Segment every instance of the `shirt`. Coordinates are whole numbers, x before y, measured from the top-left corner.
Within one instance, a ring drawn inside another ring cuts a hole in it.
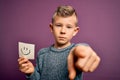
[[[69,80],[68,73],[69,75],[67,67],[67,57],[71,49],[77,45],[73,43],[71,45],[67,47],[62,49],[58,49],[54,48],[54,46],[53,45],[47,48],[44,48],[39,51],[38,54],[36,62],[36,67],[34,73],[29,76],[25,77],[29,80]],[[82,80],[82,71],[78,70],[77,73],[76,78],[75,76],[75,80]],[[83,43],[81,44],[76,44],[79,45],[88,45]]]

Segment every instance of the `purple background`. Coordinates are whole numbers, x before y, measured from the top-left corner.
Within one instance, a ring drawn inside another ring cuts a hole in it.
[[[95,72],[91,73],[84,73],[84,80],[120,80],[120,64],[119,60],[120,52],[120,22],[120,0],[68,0],[41,0],[37,1],[33,0],[0,0],[0,80],[25,80],[25,76],[19,71],[18,66],[17,60],[18,58],[18,41],[21,41],[35,44],[36,46],[36,55],[40,48],[46,47],[52,44],[54,40],[53,39],[52,35],[49,28],[49,24],[54,11],[58,5],[72,5],[76,10],[78,14],[79,20],[80,31],[76,37],[72,40],[75,43],[81,42],[85,42],[89,44],[97,53],[101,58],[101,62],[100,65]],[[35,59],[33,62],[35,65]]]

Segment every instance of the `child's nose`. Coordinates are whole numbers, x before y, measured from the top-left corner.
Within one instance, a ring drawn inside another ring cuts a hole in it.
[[[63,26],[61,29],[61,34],[65,34],[66,32],[66,30]]]

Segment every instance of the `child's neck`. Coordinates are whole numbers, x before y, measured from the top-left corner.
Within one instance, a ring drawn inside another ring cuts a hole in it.
[[[67,47],[71,45],[70,41],[69,43],[65,44],[54,44],[54,47],[58,49],[62,49]]]

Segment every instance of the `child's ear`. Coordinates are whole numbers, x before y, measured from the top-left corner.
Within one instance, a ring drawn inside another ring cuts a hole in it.
[[[75,36],[79,31],[79,27],[76,27],[75,29],[75,33],[74,31],[73,36]]]
[[[53,31],[53,24],[51,23],[49,24],[50,30],[52,33]]]

